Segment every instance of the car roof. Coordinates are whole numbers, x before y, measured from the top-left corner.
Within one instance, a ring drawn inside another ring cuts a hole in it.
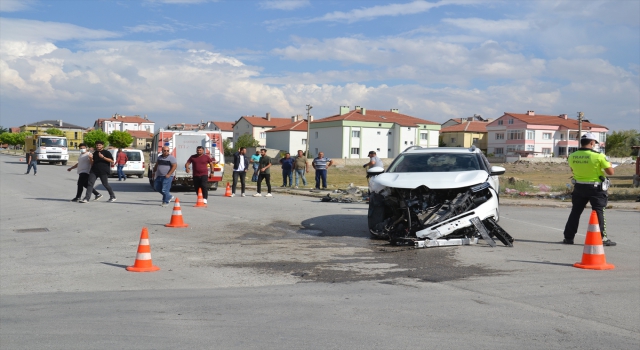
[[[404,150],[401,154],[413,154],[436,153],[449,153],[460,154],[481,153],[480,149],[473,146],[469,148],[457,147],[433,147],[429,148],[418,146],[412,146]]]

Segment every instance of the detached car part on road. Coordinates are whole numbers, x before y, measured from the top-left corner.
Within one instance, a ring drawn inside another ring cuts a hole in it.
[[[504,168],[491,165],[478,148],[424,148],[413,145],[397,156],[385,172],[382,168],[371,168],[368,172],[371,177],[369,184],[370,196],[368,219],[369,230],[372,237],[388,239],[393,245],[412,245],[418,248],[475,244],[481,236],[492,246],[496,246],[492,236],[497,238],[505,245],[512,246],[513,238],[496,223],[499,219],[498,176],[505,172]]]

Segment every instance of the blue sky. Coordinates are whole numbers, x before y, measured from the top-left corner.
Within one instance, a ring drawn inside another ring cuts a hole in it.
[[[86,127],[113,114],[146,115],[160,127],[173,123],[195,123],[201,120],[234,121],[243,115],[287,117],[306,113],[305,106],[312,103],[315,119],[337,114],[341,105],[386,110],[397,107],[402,113],[437,122],[479,114],[487,118],[498,118],[504,112],[575,115],[581,110],[589,121],[607,126],[612,130],[640,129],[640,1],[483,1],[467,0],[417,1],[323,1],[301,0],[263,1],[154,0],[126,1],[57,1],[0,0],[0,126],[9,127],[45,119],[59,119]]]

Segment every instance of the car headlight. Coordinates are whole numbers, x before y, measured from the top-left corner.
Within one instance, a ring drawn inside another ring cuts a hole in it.
[[[473,193],[475,193],[483,190],[490,187],[490,185],[488,182],[484,182],[484,183],[476,185],[470,188]]]

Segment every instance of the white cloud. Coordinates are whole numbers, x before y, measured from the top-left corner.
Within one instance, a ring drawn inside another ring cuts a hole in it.
[[[310,5],[310,0],[272,0],[270,1],[263,1],[259,4],[261,8],[267,9],[290,10],[294,10],[299,8],[306,7]]]
[[[145,33],[168,32],[175,32],[175,29],[171,26],[167,24],[159,25],[147,24],[143,24],[145,25],[139,25],[132,27],[125,27],[128,31],[136,33],[144,32]]]
[[[0,0],[0,12],[16,12],[25,10],[30,9],[35,2],[34,0]]]
[[[217,1],[215,0],[146,0],[146,2],[153,3],[175,4],[195,4],[207,2],[212,1]]]
[[[470,31],[474,33],[476,32],[496,34],[512,34],[515,32],[519,32],[531,29],[531,24],[525,20],[513,20],[509,19],[497,20],[487,20],[479,18],[445,18],[441,21]]]
[[[54,22],[45,22],[34,20],[6,18],[0,18],[0,30],[4,40],[27,41],[43,42],[44,41],[59,41],[79,39],[92,39],[111,38],[120,36],[120,34],[115,32],[104,30],[96,30],[74,25],[73,24]]]
[[[606,52],[607,48],[603,46],[599,45],[580,45],[575,47],[574,46],[573,50],[576,54],[581,55],[587,56],[595,55]]]

